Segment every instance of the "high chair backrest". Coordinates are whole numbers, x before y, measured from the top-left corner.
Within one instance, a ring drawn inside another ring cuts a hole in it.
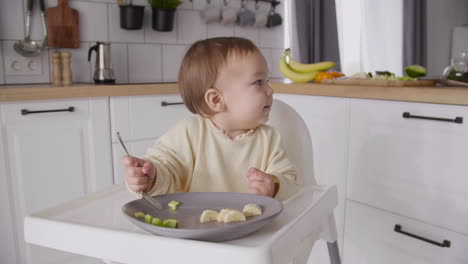
[[[276,128],[281,135],[283,145],[289,158],[297,168],[297,177],[298,183],[303,184],[304,186],[317,184],[314,174],[313,165],[313,155],[311,138],[307,127],[300,115],[289,105],[279,100],[274,99],[273,105],[268,124]]]

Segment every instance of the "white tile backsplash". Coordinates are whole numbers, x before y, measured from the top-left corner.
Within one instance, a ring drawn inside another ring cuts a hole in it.
[[[269,71],[270,79],[272,76],[272,65],[273,67],[272,60],[272,54],[271,49],[265,48],[260,48],[261,53],[262,53],[265,58],[266,59]]]
[[[241,37],[246,38],[252,41],[255,45],[259,46],[259,33],[257,28],[253,27],[243,27],[236,25],[235,24],[234,31],[234,35],[238,37]]]
[[[188,45],[163,45],[162,50],[163,58],[162,62],[163,80],[165,82],[176,82],[178,77],[178,73],[180,64],[182,60],[183,56],[188,48]]]
[[[178,14],[177,18],[178,24],[178,33],[177,35],[178,43],[185,44],[190,44],[200,39],[203,39],[207,37],[207,25],[200,19],[199,11],[189,10],[177,10]]]
[[[24,68],[28,63],[33,60],[38,63],[40,63],[41,70],[41,74],[29,75],[5,75],[5,83],[17,84],[18,83],[47,83],[50,81],[49,74],[49,64],[48,60],[49,56],[49,53],[47,49],[43,50],[38,57],[28,58],[23,57],[17,54],[14,50],[13,46],[15,41],[3,41],[2,49],[3,51],[3,65],[5,69],[5,74],[7,71],[7,67],[11,67],[11,64],[15,61],[20,61]]]
[[[86,42],[80,42],[80,48],[76,49],[59,49],[51,48],[49,51],[49,55],[56,51],[61,52],[71,52],[71,62],[72,78],[72,82],[83,82],[87,83],[91,82],[90,62],[88,62],[88,52],[90,45]],[[51,61],[51,56],[49,56],[49,62],[52,66]],[[50,73],[50,77],[52,80],[52,70]],[[92,55],[93,61],[95,58],[95,54]]]
[[[144,23],[144,35],[146,43],[155,43],[166,44],[173,43],[173,44],[177,43],[177,30],[178,26],[177,19],[180,10],[176,11],[175,15],[174,24],[174,30],[169,32],[157,31],[152,29],[152,8],[145,8]]]
[[[162,62],[161,45],[145,44],[128,44],[129,76],[129,81],[132,83],[141,83],[158,82],[162,82]]]
[[[284,39],[283,34],[284,36],[283,27],[281,26],[276,26],[278,27],[267,28],[260,30],[259,31],[259,41],[258,45],[261,47],[279,48],[283,48],[284,46]]]
[[[117,43],[113,43],[111,46],[111,60],[112,68],[113,68],[116,80],[116,83],[128,83],[129,81],[128,72],[129,74],[128,67],[128,49],[127,44]],[[94,71],[94,63],[92,66],[93,71],[91,73],[95,72]]]
[[[219,24],[211,24],[207,25],[207,36],[208,38],[217,37],[234,36],[234,25],[232,24],[225,25]]]
[[[181,59],[189,45],[198,40],[209,37],[230,36],[241,36],[249,39],[260,47],[268,62],[272,77],[281,77],[276,65],[283,51],[284,35],[282,26],[270,29],[266,28],[241,27],[237,25],[224,25],[215,23],[207,25],[200,19],[199,11],[206,6],[207,0],[182,0],[183,4],[177,8],[173,32],[164,32],[154,31],[151,26],[152,16],[151,7],[146,0],[133,0],[133,4],[145,6],[144,24],[142,30],[125,30],[120,28],[119,8],[114,0],[71,0],[68,4],[79,12],[80,42],[80,49],[59,49],[72,51],[73,82],[92,82],[92,75],[94,71],[94,62],[88,63],[87,53],[90,46],[94,45],[96,41],[110,41],[112,45],[112,62],[118,83],[168,82],[172,82],[176,80]],[[24,0],[0,0],[0,47],[0,83],[33,83],[50,82],[50,53],[56,49],[45,50],[39,59],[43,71],[38,75],[7,75],[7,63],[15,59],[28,60],[13,51],[13,42],[24,38],[24,15],[25,7]],[[36,4],[33,13],[31,33],[34,40],[42,42],[43,32],[38,4]],[[229,6],[239,10],[241,4],[241,0],[226,0]],[[46,7],[57,7],[57,0],[45,0]],[[259,2],[260,10],[269,10],[271,6],[267,3]],[[224,0],[211,0],[212,4],[222,8]],[[255,1],[247,1],[247,6],[250,10],[255,11]],[[283,4],[276,8],[278,13],[283,14]]]
[[[281,57],[283,56],[284,50],[283,48],[279,49],[272,49],[271,52],[271,61],[272,65],[271,70],[271,78],[283,78],[283,76],[280,72],[279,70],[278,63]]]
[[[108,4],[109,22],[109,38],[111,42],[144,43],[144,30],[128,30],[120,28],[120,10],[118,4]],[[148,10],[148,7],[144,8]]]
[[[13,0],[2,0],[0,3],[1,4],[0,11],[0,38],[2,39],[15,40],[24,38],[24,20],[23,1]]]
[[[104,3],[87,2],[75,1],[70,1],[70,6],[75,9],[79,12],[80,41],[109,41],[108,20],[108,5]]]

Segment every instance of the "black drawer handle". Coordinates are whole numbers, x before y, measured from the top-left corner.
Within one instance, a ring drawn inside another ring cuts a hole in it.
[[[72,107],[72,106],[65,109],[58,109],[46,110],[30,111],[26,109],[22,109],[21,112],[22,115],[34,114],[38,113],[42,113],[59,112],[73,112],[75,111],[75,107]]]
[[[463,117],[456,117],[455,119],[445,118],[432,117],[422,116],[412,115],[408,112],[404,112],[403,114],[403,118],[411,118],[424,119],[440,121],[454,122],[455,123],[462,124],[463,122]]]
[[[445,240],[441,243],[413,234],[409,233],[410,232],[403,231],[401,225],[397,225],[399,224],[395,225],[394,230],[395,232],[403,234],[420,240],[436,245],[441,247],[445,247],[449,248],[451,246],[451,242],[449,240]]]
[[[163,106],[177,105],[181,105],[185,103],[181,102],[177,102],[169,103],[171,102],[162,101],[161,104],[161,106],[165,107]]]

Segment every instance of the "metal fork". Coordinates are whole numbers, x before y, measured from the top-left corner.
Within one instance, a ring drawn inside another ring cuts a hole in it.
[[[142,191],[140,193],[144,199],[148,202],[153,206],[158,209],[163,209],[162,205],[157,201],[150,195],[146,192]],[[121,137],[119,132],[116,133],[119,141],[124,150],[128,157],[134,157],[129,154],[129,153]]]

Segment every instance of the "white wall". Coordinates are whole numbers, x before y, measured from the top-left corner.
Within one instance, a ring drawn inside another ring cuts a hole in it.
[[[452,39],[452,35],[453,27],[468,24],[468,0],[446,0],[442,1],[438,0],[427,0],[427,19],[428,33],[427,35],[428,75],[441,75],[445,67],[450,64]]]
[[[175,27],[173,32],[163,32],[153,31],[151,27],[151,12],[147,0],[133,0],[134,4],[145,5],[145,19],[143,29],[131,31],[120,29],[119,22],[119,9],[114,0],[70,0],[70,6],[79,12],[80,25],[80,49],[69,49],[72,53],[73,82],[92,82],[93,65],[87,61],[88,49],[97,41],[108,41],[112,43],[112,60],[118,83],[171,82],[176,80],[180,62],[188,45],[200,39],[218,36],[240,36],[252,40],[261,50],[267,59],[270,69],[271,77],[282,77],[277,68],[277,62],[283,53],[284,39],[283,26],[272,28],[246,28],[233,25],[205,24],[199,19],[199,11],[206,5],[206,0],[182,0],[183,4],[177,9]],[[10,74],[11,63],[16,60],[27,60],[13,51],[13,42],[24,38],[24,11],[25,5],[22,0],[1,0],[0,5],[0,84],[27,83],[46,83],[50,81],[50,54],[57,49],[45,50],[41,56],[34,58],[41,69],[40,74],[34,75],[14,75]],[[32,40],[42,41],[42,29],[37,1],[33,13]],[[229,5],[239,9],[241,0],[229,0]],[[53,7],[57,6],[57,0],[46,0],[46,7]],[[259,3],[262,10],[269,10],[271,6],[267,3]],[[284,15],[284,3],[277,7],[278,13]],[[255,1],[248,1],[248,8],[254,11]],[[220,6],[223,0],[210,0],[214,4]]]

